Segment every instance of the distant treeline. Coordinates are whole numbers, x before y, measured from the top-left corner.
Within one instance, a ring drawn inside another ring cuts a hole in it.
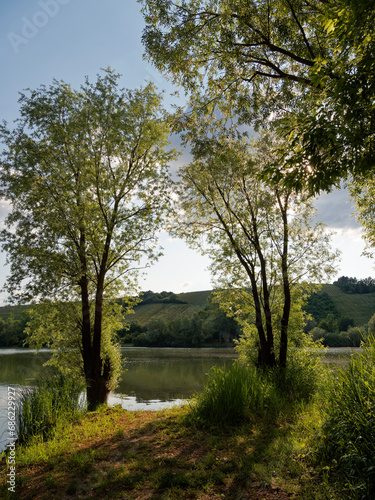
[[[4,314],[3,317],[0,317],[0,347],[24,347],[27,336],[25,332],[26,325],[29,320],[29,316],[26,310],[20,314],[16,315],[11,313],[9,314]]]
[[[232,318],[228,318],[218,305],[209,298],[206,308],[190,316],[180,317],[172,320],[156,319],[144,324],[133,322],[118,331],[118,336],[121,344],[130,344],[135,346],[164,347],[198,347],[204,345],[233,345],[233,341],[238,338],[241,333],[240,327]],[[306,302],[305,310],[311,317],[305,327],[305,332],[310,333],[314,339],[321,338],[325,346],[334,347],[359,346],[362,340],[366,338],[369,332],[375,331],[375,321],[373,317],[368,324],[356,326],[352,317],[340,315],[333,300],[327,292],[313,293]],[[0,315],[0,347],[24,347],[26,339],[25,328],[29,319],[28,310],[9,312]],[[375,280],[368,278],[359,280],[342,276],[333,284],[340,288],[345,293],[370,293],[375,292]],[[140,294],[140,301],[136,307],[151,304],[187,304],[174,293],[164,291],[159,293],[147,291]]]
[[[164,291],[157,293],[150,291],[145,291],[140,294],[141,303],[139,301],[138,305],[154,304],[158,303],[187,304],[183,300],[178,299],[177,295],[172,292],[168,292]]]
[[[370,277],[363,279],[357,280],[356,278],[343,276],[336,281],[332,284],[341,289],[344,293],[349,294],[360,294],[375,293],[375,280]]]
[[[144,326],[136,322],[132,322],[129,328],[125,328],[119,331],[118,335],[122,344],[130,344],[141,347],[198,347],[209,344],[229,345],[233,344],[234,339],[238,339],[241,331],[238,325],[232,318],[228,318],[216,303],[209,303],[205,309],[195,314],[191,317],[186,316],[169,321],[161,320],[152,320]]]

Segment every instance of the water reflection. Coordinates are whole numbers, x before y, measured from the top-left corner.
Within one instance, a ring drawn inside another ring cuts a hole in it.
[[[234,350],[230,348],[215,349],[161,348],[123,348],[122,352],[124,368],[121,382],[115,393],[111,394],[109,401],[111,405],[120,404],[127,410],[158,410],[179,404],[192,397],[194,393],[203,389],[208,374],[213,366],[229,365],[237,356]],[[7,436],[7,426],[8,422],[7,407],[8,387],[31,385],[41,371],[43,364],[51,357],[51,351],[43,350],[37,353],[24,349],[0,349],[0,450],[4,448]],[[348,361],[349,356],[360,349],[339,348],[328,350],[323,361],[343,368]]]
[[[233,349],[194,349],[140,348],[123,348],[122,353],[124,369],[122,373],[122,379],[115,393],[110,395],[109,404],[120,404],[127,410],[158,410],[182,403],[196,392],[203,388],[208,373],[214,365],[219,366],[230,363],[237,357]],[[51,351],[43,350],[38,353],[24,349],[0,349],[0,451],[5,448],[4,444],[8,436],[7,400],[8,392],[8,386],[17,387],[31,385],[41,371],[43,364],[51,357]]]
[[[141,403],[152,400],[165,401],[181,400],[189,398],[196,392],[203,388],[208,373],[213,366],[222,366],[230,363],[237,357],[233,349],[194,349],[126,348],[121,351],[125,359],[124,366],[125,370],[122,375],[122,380],[115,392],[126,394],[134,397]]]

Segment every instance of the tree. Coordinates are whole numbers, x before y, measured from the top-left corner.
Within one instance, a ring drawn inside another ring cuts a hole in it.
[[[245,123],[255,123],[257,128],[274,126],[285,139],[280,146],[278,161],[263,168],[277,178],[283,177],[286,184],[302,189],[307,184],[313,192],[329,188],[351,173],[371,172],[375,156],[373,137],[375,131],[374,108],[375,73],[373,69],[375,42],[374,3],[370,0],[256,0],[242,1],[185,0],[181,2],[166,0],[141,0],[146,24],[143,39],[147,55],[161,71],[191,94],[191,108],[203,114],[213,105],[236,114]],[[206,103],[202,107],[202,95]]]
[[[373,258],[375,251],[375,217],[374,219],[375,207],[374,197],[375,193],[375,178],[362,177],[358,177],[351,182],[351,193],[356,205],[356,216],[363,229],[363,237],[366,243],[366,247],[363,253],[368,257]],[[373,290],[373,281],[370,277],[365,282],[371,291]]]
[[[64,311],[74,310],[66,321],[74,338],[79,331],[79,341],[74,347],[79,349],[87,388],[87,397],[90,409],[106,402],[111,386],[113,367],[108,346],[112,340],[104,332],[103,313],[111,299],[126,289],[128,294],[135,286],[143,258],[150,263],[159,256],[156,237],[167,205],[168,163],[175,156],[175,152],[166,150],[169,130],[167,119],[161,108],[161,98],[152,84],[136,90],[118,89],[119,75],[108,69],[92,83],[87,79],[78,92],[65,83],[56,81],[48,87],[44,86],[20,96],[20,117],[14,131],[2,124],[0,134],[6,146],[1,159],[1,196],[12,205],[1,235],[2,246],[12,267],[5,287],[14,301],[24,302],[32,300],[40,303],[71,304]]]
[[[178,192],[177,222],[174,231],[192,246],[209,255],[212,261],[211,270],[221,291],[219,297],[221,304],[228,313],[258,336],[258,364],[262,366],[286,365],[290,322],[295,310],[301,311],[301,297],[309,281],[319,282],[326,275],[331,273],[334,255],[329,252],[329,237],[321,224],[311,227],[312,206],[305,194],[296,194],[291,190],[274,183],[266,184],[258,177],[263,165],[268,161],[270,138],[265,136],[253,143],[252,150],[247,140],[231,137],[228,130],[221,130],[217,127],[215,136],[202,140],[198,138],[193,149],[194,161],[180,169],[181,182]],[[300,322],[300,333],[303,326]]]

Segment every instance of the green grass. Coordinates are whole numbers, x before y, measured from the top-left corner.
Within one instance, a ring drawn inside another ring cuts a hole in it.
[[[321,375],[322,369],[320,358],[309,351],[293,353],[287,367],[283,369],[277,367],[267,370],[259,369],[252,365],[245,365],[235,361],[228,367],[214,367],[209,375],[208,381],[203,391],[197,394],[195,398],[190,402],[190,411],[187,416],[188,422],[192,421],[195,425],[210,426],[217,426],[225,428],[258,418],[274,418],[285,411],[289,412],[312,399],[317,391],[321,389],[323,379]]]
[[[365,294],[346,294],[337,287],[333,285],[323,285],[322,290],[330,295],[340,315],[343,317],[347,316],[353,318],[356,326],[360,326],[366,324],[375,313],[375,293]]]
[[[130,314],[126,316],[126,321],[131,322],[136,322],[144,326],[152,320],[162,320],[166,322],[172,321],[179,318],[186,317],[192,318],[194,314],[204,309],[205,305],[179,304],[147,304],[138,306],[134,309],[134,314]]]
[[[325,473],[334,479],[338,478],[340,483],[344,484],[343,493],[349,494],[351,499],[367,500],[375,498],[375,337],[370,337],[366,346],[360,353],[352,355],[348,367],[344,370],[339,370],[333,380],[328,402],[324,414],[325,422],[322,429],[317,456],[317,461],[324,466]]]
[[[51,440],[17,448],[17,469],[16,490],[18,498],[46,500],[64,498],[68,495],[81,499],[125,498],[130,500],[143,498],[170,499],[178,500],[183,499],[248,498],[267,499],[339,500],[314,474],[306,460],[306,451],[309,438],[319,427],[319,419],[316,405],[311,405],[296,415],[285,413],[276,420],[263,418],[240,424],[230,430],[204,429],[185,423],[187,408],[183,407],[157,412],[130,412],[120,408],[104,409],[85,415],[79,422],[68,424]],[[1,474],[0,497],[5,499],[14,497],[7,493],[5,474]],[[3,460],[0,466],[1,473],[5,472],[5,465]]]
[[[263,412],[265,404],[267,404],[270,388],[265,377],[263,377],[254,369],[247,366],[243,366],[236,362],[229,367],[213,368],[211,372],[206,386],[203,392],[199,393],[196,397],[190,404],[190,411],[187,417],[189,421],[193,422],[197,425],[226,427],[236,425],[250,419],[250,417]]]
[[[191,305],[196,305],[205,306],[207,305],[207,301],[212,292],[213,291],[210,290],[206,291],[189,292],[177,294],[178,299],[179,299]]]
[[[195,314],[204,309],[207,305],[207,301],[212,291],[200,291],[198,292],[193,292],[176,294],[178,299],[187,303],[184,304],[175,304],[171,303],[161,304],[162,303],[140,305],[134,308],[134,314],[129,314],[126,318],[127,321],[132,322],[136,322],[144,326],[152,320],[161,320],[167,322],[169,322],[179,318],[186,317],[192,318]]]
[[[85,411],[80,401],[81,396],[83,389],[83,384],[75,380],[66,378],[60,374],[47,372],[36,381],[33,387],[23,389],[18,403],[17,414],[17,431],[19,443],[26,443],[34,439],[47,439],[53,436],[59,426],[63,426],[66,420],[77,418]]]

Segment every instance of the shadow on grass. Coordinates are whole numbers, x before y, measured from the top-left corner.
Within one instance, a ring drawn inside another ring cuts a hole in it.
[[[134,499],[147,498],[151,499],[214,498],[218,496],[229,499],[260,498],[259,491],[266,492],[263,496],[268,499],[284,499],[289,498],[277,482],[282,466],[282,456],[278,454],[279,444],[288,441],[289,426],[284,420],[283,425],[263,420],[252,425],[248,424],[225,430],[206,430],[182,424],[185,409],[164,411],[159,413],[145,412],[137,413],[109,409],[97,415],[89,415],[81,425],[87,426],[96,419],[100,426],[107,429],[104,437],[93,435],[67,444],[60,452],[31,464],[18,467],[16,484],[17,496],[23,499],[46,499],[63,498],[67,495],[82,498],[121,498]],[[6,485],[2,484],[1,498],[7,498]]]

